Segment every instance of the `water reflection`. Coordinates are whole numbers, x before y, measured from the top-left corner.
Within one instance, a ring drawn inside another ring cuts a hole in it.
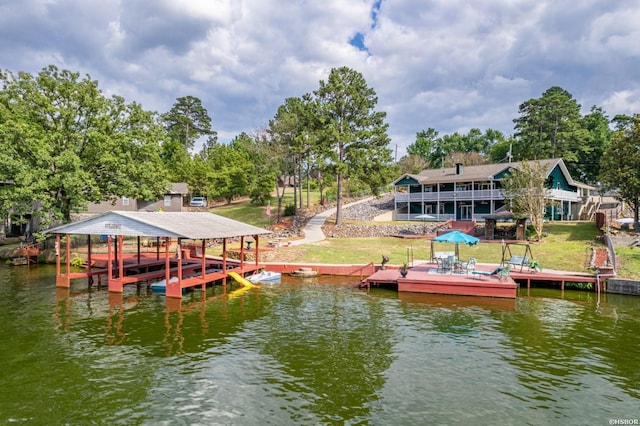
[[[515,311],[515,300],[506,298],[496,298],[461,296],[412,293],[399,293],[398,298],[409,310],[428,309],[430,323],[435,331],[452,335],[469,335],[479,331],[476,317],[490,314],[495,310],[504,312]]]
[[[612,417],[636,417],[639,401],[640,362],[634,355],[640,351],[639,298],[580,292],[531,289],[514,300],[404,294],[380,289],[358,290],[345,278],[322,278],[303,283],[286,277],[280,285],[268,285],[237,293],[238,286],[215,287],[185,295],[182,301],[130,288],[120,295],[74,283],[70,289],[55,289],[55,271],[0,267],[0,359],[4,373],[0,378],[4,394],[0,402],[1,420],[24,419],[33,423],[85,423],[316,424],[400,424],[435,423],[510,424],[605,423]],[[42,395],[42,403],[31,403],[34,395]]]
[[[264,331],[273,337],[265,342],[261,352],[276,360],[281,371],[268,380],[271,396],[284,395],[296,396],[306,401],[303,405],[295,407],[282,407],[303,422],[328,422],[367,417],[369,413],[368,404],[375,400],[385,381],[385,372],[393,361],[393,349],[396,339],[382,303],[371,303],[365,296],[361,297],[349,286],[314,283],[307,285],[304,292],[292,290],[280,294],[267,321],[263,322]],[[288,379],[274,385],[273,379],[283,375]]]
[[[231,286],[219,286],[208,288],[204,297],[199,290],[181,299],[166,298],[162,295],[154,294],[143,289],[129,288],[122,294],[82,287],[68,288],[55,288],[56,300],[53,316],[57,327],[70,332],[73,320],[85,326],[104,321],[103,334],[104,343],[108,345],[139,345],[159,349],[155,344],[162,342],[163,352],[153,351],[155,356],[172,356],[199,350],[203,341],[217,338],[222,329],[210,330],[210,323],[219,324],[223,321],[226,326],[232,326],[225,331],[232,332],[234,325],[239,327],[243,321],[254,319],[260,312],[260,295],[258,286],[249,293],[244,287]],[[163,311],[163,321],[149,320],[149,311],[150,307],[156,313]],[[185,325],[189,329],[190,337],[186,342],[183,334]],[[191,335],[193,328],[200,326],[197,334]]]

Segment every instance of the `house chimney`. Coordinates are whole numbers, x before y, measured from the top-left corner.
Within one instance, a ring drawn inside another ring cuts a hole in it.
[[[462,163],[457,163],[455,164],[456,170],[456,175],[462,175],[463,173],[463,167]]]

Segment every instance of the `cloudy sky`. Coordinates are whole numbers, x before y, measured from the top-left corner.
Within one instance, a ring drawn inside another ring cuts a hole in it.
[[[361,72],[379,97],[377,110],[386,111],[390,137],[400,156],[418,131],[432,127],[442,134],[492,128],[511,136],[519,104],[531,98],[539,98],[548,87],[559,86],[570,92],[587,113],[593,104],[602,107],[608,115],[640,113],[640,0],[481,0],[67,0],[0,0],[0,68],[14,72],[25,71],[34,74],[51,64],[97,79],[103,92],[141,103],[145,109],[166,113],[178,97],[190,95],[201,98],[223,143],[242,133],[264,128],[286,97],[298,97],[315,90],[334,67],[347,66]]]

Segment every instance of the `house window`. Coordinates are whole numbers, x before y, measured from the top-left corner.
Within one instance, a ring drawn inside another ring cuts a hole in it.
[[[172,196],[170,195],[165,195],[164,198],[164,205],[165,207],[169,207],[171,206]]]
[[[128,206],[129,204],[129,198],[127,197],[122,197],[122,205],[124,206]]]
[[[432,205],[426,205],[425,204],[424,209],[425,214],[432,214],[433,212]]]

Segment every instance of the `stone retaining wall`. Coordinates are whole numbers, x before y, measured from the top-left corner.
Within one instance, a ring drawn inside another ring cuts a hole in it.
[[[640,296],[640,281],[621,279],[612,278],[607,280],[607,292],[612,293],[630,295],[635,295]]]
[[[384,237],[401,235],[416,236],[433,234],[436,228],[433,224],[419,225],[415,224],[381,225],[364,225],[346,224],[338,227],[333,225],[326,225],[322,228],[324,233],[327,238],[345,238],[368,237]]]
[[[272,249],[260,248],[260,255],[259,262],[270,262],[274,260],[276,256],[276,252]],[[240,260],[241,255],[241,251],[238,249],[227,249],[226,254],[228,259]],[[255,250],[244,250],[244,262],[255,262],[256,254]]]

